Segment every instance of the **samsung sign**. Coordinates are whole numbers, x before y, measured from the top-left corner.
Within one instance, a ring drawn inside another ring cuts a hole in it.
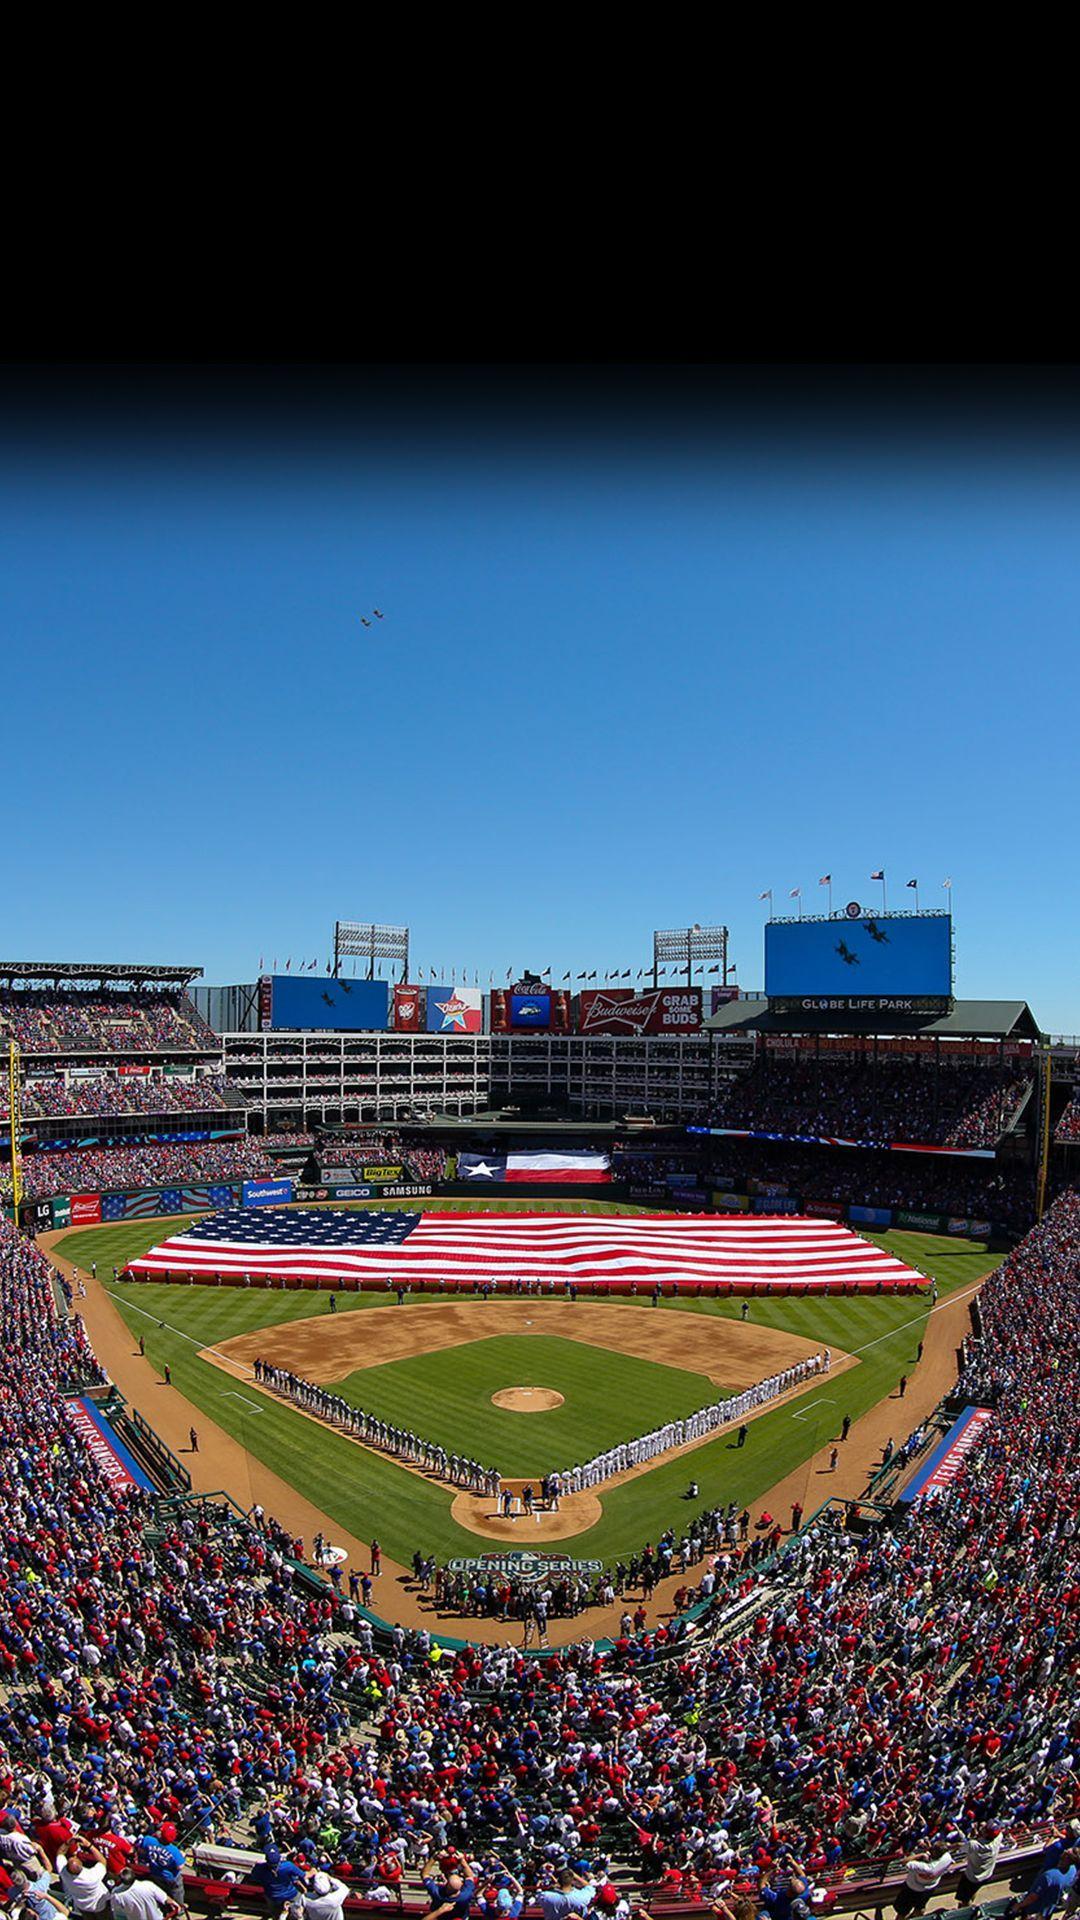
[[[275,1180],[246,1181],[242,1183],[241,1198],[243,1207],[281,1204],[291,1202],[293,1197],[293,1181],[289,1179]]]

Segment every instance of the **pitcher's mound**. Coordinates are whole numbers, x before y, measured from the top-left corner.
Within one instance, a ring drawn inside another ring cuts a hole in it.
[[[536,1412],[550,1410],[562,1404],[565,1396],[549,1388],[516,1386],[500,1390],[491,1396],[493,1404],[503,1409],[522,1412]]]

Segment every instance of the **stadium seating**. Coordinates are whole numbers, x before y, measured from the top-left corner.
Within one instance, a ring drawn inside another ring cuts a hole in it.
[[[1073,1089],[1070,1099],[1059,1119],[1055,1131],[1056,1142],[1067,1144],[1080,1140],[1080,1086]]]
[[[202,1075],[192,1080],[154,1076],[106,1074],[97,1079],[65,1079],[62,1075],[29,1077],[22,1086],[21,1105],[24,1120],[45,1117],[108,1117],[134,1113],[153,1114],[219,1110],[243,1105],[242,1096],[219,1075]],[[0,1119],[10,1112],[7,1087],[0,1088]]]
[[[970,1147],[992,1147],[1015,1116],[1031,1085],[1031,1070],[968,1064],[937,1065],[921,1060],[849,1064],[828,1060],[818,1063],[790,1062],[767,1055],[745,1076],[731,1083],[707,1114],[708,1123],[779,1134],[855,1140],[872,1144],[902,1142]]]
[[[806,1205],[827,1204],[896,1208],[986,1220],[1021,1232],[1032,1222],[1035,1188],[1031,1171],[1025,1165],[811,1147],[805,1148],[779,1143],[718,1140],[703,1145],[649,1152],[636,1143],[615,1152],[615,1174],[633,1187],[663,1186],[670,1176],[691,1176],[695,1190],[781,1193],[793,1195]]]
[[[295,1568],[299,1545],[257,1508],[250,1520],[211,1501],[154,1510],[147,1494],[114,1492],[66,1416],[63,1392],[103,1379],[78,1318],[57,1310],[51,1268],[6,1222],[0,1224],[0,1515],[0,1778],[18,1828],[53,1836],[67,1814],[117,1856],[167,1819],[186,1837],[251,1847],[270,1841],[345,1878],[361,1903],[398,1904],[397,1847],[410,1869],[451,1845],[498,1857],[531,1890],[583,1857],[604,1880],[615,1856],[651,1886],[651,1911],[775,1884],[786,1847],[825,1896],[844,1880],[881,1880],[908,1851],[958,1846],[987,1820],[1000,1823],[1010,1848],[1063,1823],[1076,1812],[1076,1488],[1080,1459],[1080,1196],[1068,1191],[984,1285],[960,1389],[994,1408],[994,1418],[945,1494],[917,1506],[903,1524],[854,1535],[828,1514],[750,1554],[707,1524],[683,1528],[684,1598],[699,1618],[644,1631],[634,1620],[606,1653],[586,1640],[532,1664],[519,1648],[449,1645],[438,1659],[431,1634],[394,1628],[382,1641],[352,1600]],[[257,1897],[233,1888],[238,1911]]]
[[[209,1181],[231,1181],[272,1176],[282,1172],[281,1162],[269,1151],[310,1144],[305,1136],[269,1135],[259,1138],[252,1136],[230,1141],[187,1143],[153,1143],[144,1145],[28,1153],[23,1157],[23,1192],[31,1200],[72,1192],[100,1192],[177,1184],[183,1186]]]
[[[157,990],[114,992],[67,989],[1,989],[0,994],[0,1038],[10,1034],[26,1053],[107,1052],[129,1055],[147,1051],[220,1051],[220,1043],[185,995]]]

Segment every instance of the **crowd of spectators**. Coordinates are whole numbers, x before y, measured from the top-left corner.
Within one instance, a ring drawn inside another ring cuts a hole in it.
[[[1020,1232],[1032,1223],[1035,1186],[1030,1168],[1019,1164],[845,1149],[805,1148],[769,1142],[720,1140],[652,1151],[636,1146],[616,1153],[613,1164],[616,1177],[635,1187],[661,1189],[672,1178],[688,1177],[697,1191],[788,1194],[806,1204],[863,1205],[984,1220]]]
[[[1055,1139],[1058,1143],[1067,1144],[1080,1141],[1080,1087],[1074,1087],[1069,1102],[1064,1109],[1058,1121],[1055,1131]]]
[[[65,1413],[64,1389],[101,1378],[78,1319],[57,1312],[50,1267],[6,1222],[0,1225],[0,1769],[6,1833],[36,1839],[71,1882],[100,1856],[99,1884],[131,1865],[176,1887],[175,1840],[202,1831],[266,1846],[263,1885],[304,1887],[310,1870],[389,1897],[405,1866],[440,1864],[455,1907],[454,1865],[463,1871],[463,1916],[489,1879],[553,1892],[546,1914],[606,1909],[609,1859],[616,1847],[672,1898],[756,1895],[775,1916],[796,1880],[806,1897],[845,1859],[960,1861],[1080,1814],[1077,1768],[1080,1583],[1075,1552],[1080,1498],[1080,1197],[1068,1192],[985,1285],[967,1352],[965,1385],[993,1405],[994,1417],[951,1485],[896,1526],[849,1532],[843,1517],[747,1535],[740,1519],[688,1507],[680,1532],[606,1577],[613,1594],[685,1568],[683,1599],[706,1598],[705,1630],[695,1639],[682,1623],[653,1628],[630,1606],[608,1654],[587,1638],[531,1663],[517,1645],[444,1648],[428,1629],[377,1638],[340,1576],[319,1592],[293,1578],[289,1563],[304,1549],[256,1507],[248,1521],[196,1509],[151,1537],[147,1495],[112,1490]],[[745,1609],[726,1635],[708,1629],[738,1602]],[[578,1904],[557,1902],[570,1884],[590,1889]]]
[[[153,1074],[118,1074],[104,1069],[99,1078],[71,1077],[63,1074],[26,1076],[21,1089],[21,1108],[24,1119],[76,1117],[104,1118],[135,1113],[151,1114],[218,1110],[244,1105],[240,1093],[223,1075],[205,1074],[191,1079]],[[7,1086],[0,1089],[0,1119],[11,1111]]]
[[[35,1200],[58,1194],[95,1192],[271,1177],[282,1173],[281,1161],[272,1156],[271,1150],[297,1144],[293,1136],[246,1136],[230,1141],[186,1143],[179,1142],[24,1153],[22,1168],[24,1197]]]
[[[102,989],[17,989],[0,987],[0,1036],[11,1036],[26,1053],[55,1052],[95,1052],[129,1054],[151,1051],[189,1050],[220,1051],[220,1043],[185,994],[158,990],[112,992]]]
[[[792,1061],[764,1053],[750,1072],[727,1085],[704,1118],[708,1124],[747,1128],[776,1134],[845,1139],[880,1145],[899,1142],[975,1147],[992,1147],[1011,1122],[1031,1084],[1031,1067],[937,1062],[927,1059],[840,1062],[828,1057],[818,1061]]]
[[[361,1128],[351,1130],[339,1129],[319,1139],[316,1151],[320,1169],[346,1168],[352,1178],[361,1179],[363,1164],[401,1164],[405,1178],[419,1183],[434,1184],[444,1179],[446,1165],[446,1149],[429,1144],[408,1142],[397,1130]],[[324,1179],[329,1176],[322,1170],[318,1177]]]

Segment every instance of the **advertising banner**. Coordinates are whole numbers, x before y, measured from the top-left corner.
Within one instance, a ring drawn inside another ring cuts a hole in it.
[[[750,1198],[747,1194],[728,1191],[713,1191],[713,1205],[716,1210],[722,1212],[741,1212],[750,1210]]]
[[[993,1230],[992,1223],[987,1220],[972,1219],[968,1223],[968,1234],[970,1238],[987,1240],[991,1238]]]
[[[394,986],[393,1015],[394,1030],[415,1032],[423,1029],[426,1004],[422,988],[400,984]]]
[[[661,1186],[649,1185],[630,1185],[627,1190],[628,1198],[632,1201],[649,1204],[657,1204],[666,1202],[668,1198],[667,1189]]]
[[[845,1208],[841,1203],[829,1202],[812,1202],[805,1205],[804,1210],[806,1214],[812,1217],[819,1217],[839,1221],[844,1220]]]
[[[70,1196],[70,1221],[72,1225],[95,1224],[101,1221],[101,1194],[85,1194]]]
[[[307,976],[273,975],[271,982],[271,1026],[275,1029],[314,1029],[336,1031],[385,1031],[389,1025],[390,992],[386,981]]]
[[[445,987],[435,986],[426,988],[426,1030],[430,1033],[464,1034],[483,1032],[483,995],[481,989],[474,987]]]
[[[531,1029],[538,1031],[549,1031],[551,1022],[551,994],[546,992],[536,993],[512,993],[509,997],[509,1023],[512,1030]]]
[[[714,986],[709,989],[710,997],[710,1013],[714,1014],[723,1006],[739,999],[740,995],[740,989],[736,984],[726,986]]]
[[[848,1218],[850,1222],[876,1226],[887,1228],[892,1224],[893,1216],[891,1209],[879,1208],[853,1204],[848,1210]]]
[[[646,989],[642,992],[620,988],[584,990],[578,997],[578,1031],[583,1034],[607,1034],[633,1036],[660,1034],[676,1035],[699,1032],[702,1024],[702,991],[700,987]]]
[[[933,1233],[940,1233],[944,1231],[946,1222],[941,1215],[916,1212],[901,1209],[893,1211],[893,1225],[900,1229]]]
[[[151,1070],[149,1064],[121,1063],[116,1070],[121,1075],[149,1076]]]
[[[389,1183],[400,1182],[403,1177],[403,1167],[399,1164],[392,1165],[376,1165],[363,1167],[363,1181],[376,1185]]]
[[[66,1402],[68,1418],[112,1489],[134,1486],[152,1491],[152,1482],[94,1403],[89,1397]]]
[[[62,1228],[71,1225],[71,1205],[69,1196],[55,1196],[52,1201],[52,1224],[54,1228]]]
[[[294,1198],[301,1202],[322,1201],[345,1201],[379,1199],[429,1198],[434,1192],[431,1184],[403,1182],[390,1186],[375,1187],[368,1185],[299,1185],[294,1188]]]
[[[760,1195],[753,1198],[752,1209],[755,1213],[772,1214],[796,1214],[800,1211],[799,1202],[792,1196]]]
[[[248,1207],[285,1204],[293,1198],[293,1181],[289,1179],[243,1181],[241,1189],[241,1203],[244,1208]]]
[[[935,1496],[949,1486],[960,1471],[969,1453],[978,1443],[995,1414],[989,1408],[969,1406],[958,1418],[944,1438],[909,1484],[900,1492],[899,1501],[912,1504],[925,1496]]]

